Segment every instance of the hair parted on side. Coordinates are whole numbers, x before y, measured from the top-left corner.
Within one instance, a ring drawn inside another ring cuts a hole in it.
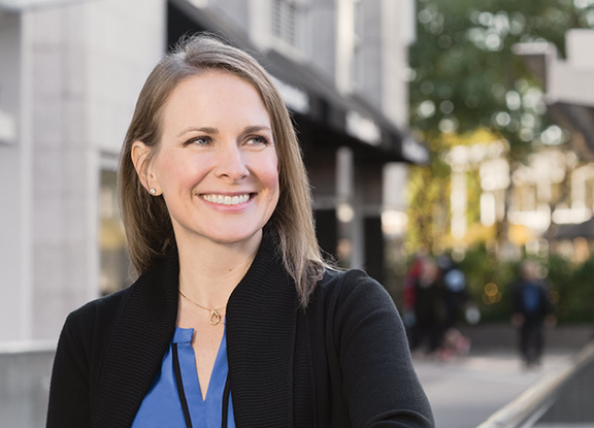
[[[149,159],[159,150],[163,109],[169,96],[180,82],[189,77],[213,70],[219,70],[231,73],[251,83],[259,93],[270,118],[279,164],[279,202],[268,223],[277,231],[284,266],[295,281],[301,305],[306,306],[318,280],[327,265],[322,258],[314,230],[310,189],[299,145],[290,116],[280,95],[268,74],[253,57],[241,50],[226,44],[213,36],[193,35],[181,40],[172,53],[168,54],[157,64],[148,77],[140,93],[129,129],[126,135],[120,161],[119,178],[121,207],[131,260],[137,274],[141,274],[164,259],[169,248],[176,244],[170,217],[163,196],[152,197],[142,185],[133,164],[131,154],[133,142],[140,141],[152,148]]]

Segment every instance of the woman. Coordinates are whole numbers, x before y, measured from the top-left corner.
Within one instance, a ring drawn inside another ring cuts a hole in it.
[[[329,269],[320,256],[314,232],[307,179],[289,114],[269,77],[251,56],[211,38],[200,36],[189,38],[156,66],[142,89],[125,142],[120,169],[121,200],[132,262],[141,276],[130,288],[87,304],[68,316],[58,345],[50,393],[47,427],[258,427],[433,427],[431,411],[412,366],[402,325],[393,303],[382,287],[359,270],[344,273]]]

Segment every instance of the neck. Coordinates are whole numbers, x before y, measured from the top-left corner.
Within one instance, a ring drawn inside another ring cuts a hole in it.
[[[232,244],[224,244],[211,241],[191,242],[178,242],[179,261],[180,265],[179,289],[194,302],[209,308],[219,308],[225,305],[234,289],[250,267],[259,247],[262,237],[261,233],[244,242]]]

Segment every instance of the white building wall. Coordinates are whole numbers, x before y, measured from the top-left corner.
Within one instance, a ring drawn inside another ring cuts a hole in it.
[[[335,29],[335,42],[334,46],[335,58],[334,77],[336,86],[338,90],[346,94],[353,92],[354,88],[353,73],[353,64],[355,44],[355,13],[356,9],[354,0],[342,0],[336,2],[334,15]]]
[[[409,124],[408,109],[408,82],[406,76],[408,64],[408,44],[411,40],[406,37],[410,36],[405,32],[405,19],[415,20],[414,14],[409,15],[410,0],[382,0],[381,7],[382,32],[381,37],[383,41],[380,45],[382,62],[380,79],[381,83],[381,108],[385,115],[402,130],[406,130]]]
[[[356,19],[358,24],[357,48],[359,52],[353,67],[357,71],[354,83],[356,89],[360,96],[366,99],[375,106],[379,111],[383,109],[382,101],[383,85],[383,65],[385,58],[383,57],[385,40],[384,41],[385,26],[390,24],[393,18],[382,16],[383,10],[382,1],[377,0],[358,2],[356,9],[358,15]],[[397,0],[391,2],[397,4]]]
[[[316,0],[310,2],[308,15],[310,38],[309,58],[313,66],[319,71],[323,73],[334,81],[336,66],[336,48],[337,38],[336,25],[337,23],[335,18],[336,12],[336,5],[334,0]]]
[[[232,20],[235,24],[239,26],[243,32],[247,33],[249,32],[250,14],[250,0],[210,0],[209,4],[216,8],[218,12],[222,13],[223,15]]]
[[[576,68],[594,69],[594,52],[592,49],[592,45],[594,42],[594,30],[590,29],[571,29],[566,34],[567,63],[568,62]]]
[[[264,50],[268,49],[271,45],[271,4],[269,0],[249,0],[250,9],[249,10],[249,20],[248,24],[249,30],[248,34],[249,34],[251,40],[259,49]]]
[[[165,0],[98,0],[45,5],[21,11],[22,84],[19,97],[23,107],[19,118],[24,127],[16,147],[0,147],[0,165],[6,163],[0,174],[10,174],[15,187],[8,197],[14,207],[0,210],[2,235],[8,234],[11,245],[0,242],[0,254],[3,260],[18,260],[0,274],[1,305],[9,301],[11,307],[0,307],[0,317],[13,321],[0,323],[0,342],[49,339],[56,340],[67,313],[99,294],[99,257],[98,224],[99,175],[103,158],[117,158],[140,89],[150,70],[165,52]],[[6,38],[2,37],[0,52],[2,58],[18,59],[14,54],[5,53]],[[19,183],[19,177],[31,180],[30,185]],[[19,251],[17,240],[24,247]]]
[[[0,188],[0,341],[12,341],[26,334],[27,326],[20,320],[27,308],[26,291],[23,286],[25,279],[21,276],[24,270],[21,257],[24,248],[23,235],[24,219],[22,215],[22,206],[25,191],[20,168],[23,157],[23,147],[19,140],[20,133],[17,127],[17,139],[9,142],[0,143],[0,182],[4,183]],[[21,56],[20,52],[21,38],[21,24],[20,14],[0,12],[0,111],[16,120],[21,109],[20,92]]]
[[[566,39],[567,60],[561,60],[557,58],[556,49],[551,45],[546,56],[547,66],[547,102],[563,102],[571,104],[590,106],[594,105],[594,51],[591,47],[594,42],[594,29],[574,29],[567,32]]]
[[[33,172],[31,210],[32,253],[31,304],[31,339],[56,338],[66,312],[87,300],[93,272],[90,261],[93,250],[88,232],[89,227],[87,202],[93,194],[88,172],[87,148],[83,136],[84,118],[84,101],[80,75],[75,68],[81,60],[74,49],[80,33],[79,22],[80,6],[62,8],[49,6],[23,12],[23,48],[30,59],[29,93],[31,129],[32,165]]]
[[[165,10],[166,2],[162,0],[104,0],[91,2],[84,7],[85,35],[86,41],[84,49],[85,57],[83,72],[87,82],[85,86],[88,124],[86,137],[91,145],[106,153],[118,155],[121,149],[122,142],[131,119],[135,103],[141,88],[150,71],[164,55],[166,49],[165,24]]]

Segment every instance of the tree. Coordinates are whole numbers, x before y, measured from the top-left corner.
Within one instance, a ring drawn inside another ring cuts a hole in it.
[[[411,125],[429,144],[433,154],[429,169],[413,167],[411,171],[411,206],[409,214],[409,246],[432,248],[435,234],[427,234],[426,213],[444,202],[444,179],[448,178],[439,154],[451,146],[451,135],[460,136],[471,134],[482,128],[507,141],[510,149],[507,156],[511,166],[524,161],[536,144],[558,144],[568,139],[568,133],[551,124],[546,115],[542,84],[526,67],[523,61],[512,53],[512,45],[522,42],[553,42],[563,56],[565,34],[568,29],[579,27],[594,27],[594,0],[417,0],[417,41],[410,51],[410,89]],[[426,190],[437,186],[442,189],[433,196]],[[499,237],[505,234],[505,224],[498,224]],[[450,135],[447,143],[443,135]],[[439,234],[448,234],[446,229]]]

